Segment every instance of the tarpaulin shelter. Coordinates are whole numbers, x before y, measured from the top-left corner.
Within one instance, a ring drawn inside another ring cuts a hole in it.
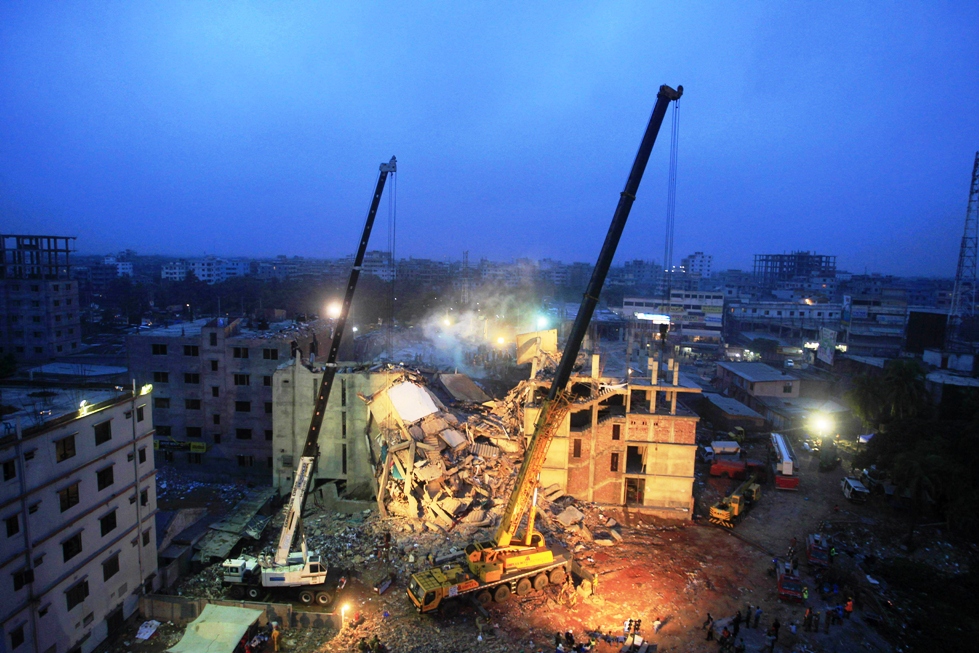
[[[263,614],[262,610],[208,604],[197,618],[187,626],[185,633],[179,642],[167,650],[168,653],[232,653],[253,624],[255,624]]]

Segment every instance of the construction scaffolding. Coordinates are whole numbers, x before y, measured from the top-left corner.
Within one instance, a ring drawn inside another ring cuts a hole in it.
[[[754,256],[754,265],[753,274],[758,280],[767,285],[790,280],[799,277],[826,276],[835,276],[836,270],[836,256],[820,255],[814,252],[802,251],[798,251],[788,254],[777,254],[769,255],[759,254]]]
[[[0,235],[0,279],[38,279],[53,280],[70,278],[70,253],[74,250],[73,245],[76,237],[28,235]]]

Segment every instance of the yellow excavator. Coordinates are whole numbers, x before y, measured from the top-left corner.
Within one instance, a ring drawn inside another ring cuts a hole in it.
[[[561,545],[546,543],[541,533],[534,528],[538,480],[551,441],[571,409],[565,390],[591,318],[593,314],[647,163],[669,103],[680,98],[684,88],[662,85],[655,105],[587,289],[585,293],[546,399],[543,403],[512,493],[493,539],[469,544],[465,550],[465,563],[436,567],[414,574],[407,589],[408,596],[419,612],[426,613],[437,610],[450,614],[457,610],[459,597],[470,595],[482,604],[504,601],[514,592],[520,595],[542,590],[549,584],[564,584],[572,566],[571,554]],[[527,519],[526,528],[518,530],[525,515]]]

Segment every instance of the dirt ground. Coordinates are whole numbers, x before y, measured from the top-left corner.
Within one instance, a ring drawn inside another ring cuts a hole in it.
[[[604,510],[622,524],[623,541],[611,547],[590,546],[576,555],[583,564],[600,572],[597,595],[581,598],[573,608],[558,604],[556,588],[489,607],[489,619],[480,615],[474,607],[466,606],[454,619],[417,615],[405,594],[406,572],[379,559],[352,558],[351,581],[333,608],[346,607],[344,629],[286,628],[283,639],[284,652],[356,651],[358,640],[376,635],[393,652],[516,651],[554,651],[554,633],[572,630],[579,641],[588,630],[620,635],[625,619],[642,619],[644,637],[657,645],[657,651],[717,651],[718,643],[707,641],[701,626],[708,612],[717,620],[718,630],[740,610],[763,608],[759,628],[739,629],[749,652],[762,649],[764,630],[777,618],[782,625],[776,651],[860,651],[927,650],[906,644],[895,632],[907,627],[907,616],[879,614],[887,609],[859,598],[853,618],[824,632],[805,633],[800,626],[806,605],[779,602],[771,572],[773,556],[784,557],[793,536],[803,549],[806,535],[823,528],[840,536],[839,570],[849,570],[854,583],[867,584],[866,573],[854,573],[856,556],[871,553],[883,556],[882,548],[894,545],[895,517],[874,502],[856,506],[843,499],[839,483],[849,465],[849,455],[844,452],[842,466],[830,472],[818,472],[818,460],[798,448],[802,468],[799,492],[777,491],[770,484],[764,487],[762,499],[733,532],[709,524],[702,516],[712,502],[729,491],[736,481],[708,477],[706,466],[698,464],[695,492],[698,496],[697,519],[686,522],[673,522]],[[820,611],[843,602],[850,587],[824,597],[802,563],[803,581],[811,589],[808,606]],[[160,653],[159,642],[136,644],[126,632],[109,648],[115,653]],[[935,545],[921,548],[927,563],[958,570],[960,562],[947,550]],[[399,575],[396,584],[380,597],[371,586],[393,571]],[[749,445],[749,457],[764,458],[764,443]],[[165,625],[160,640],[178,638],[180,629]],[[618,651],[621,645],[599,642],[598,652]],[[371,526],[375,535],[386,523],[375,520]],[[660,632],[653,633],[653,620],[664,622]],[[414,568],[421,569],[425,562],[420,557]],[[399,538],[423,537],[399,534]]]

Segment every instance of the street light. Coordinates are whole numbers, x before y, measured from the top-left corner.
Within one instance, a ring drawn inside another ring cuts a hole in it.
[[[340,316],[342,309],[342,305],[338,302],[331,302],[327,308],[327,313],[329,317],[333,318],[337,318]]]

